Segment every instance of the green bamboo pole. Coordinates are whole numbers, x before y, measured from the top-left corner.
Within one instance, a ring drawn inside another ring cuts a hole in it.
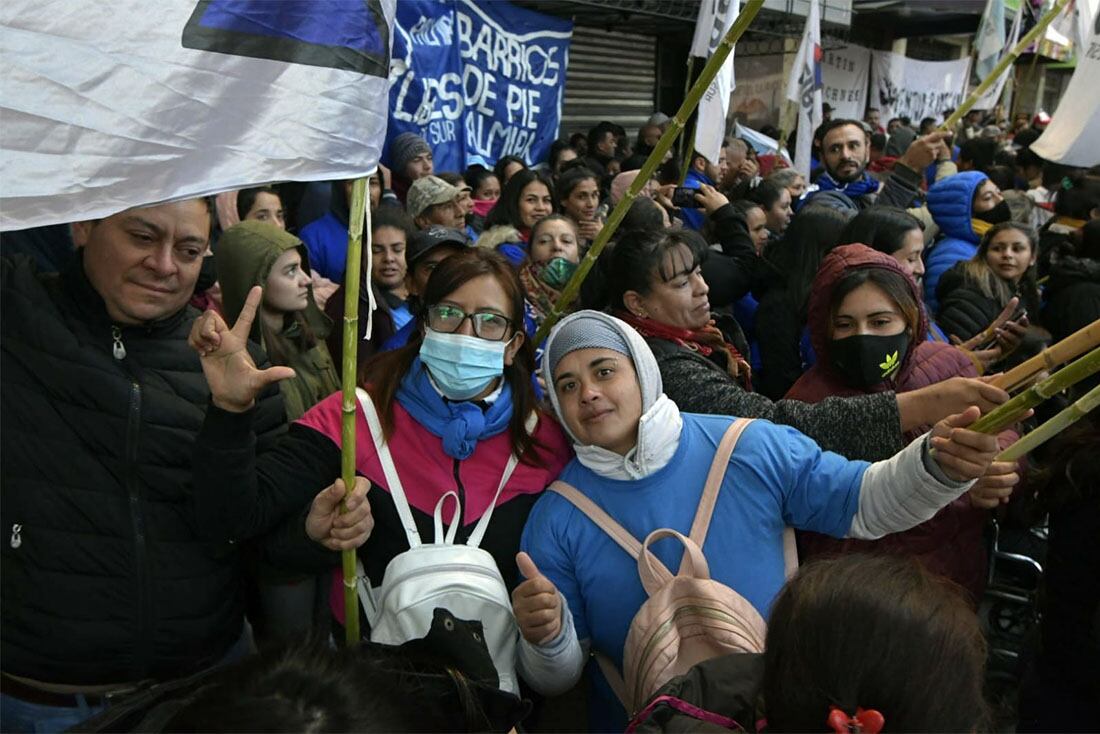
[[[685,126],[686,121],[737,42],[764,4],[764,0],[748,0],[735,21],[707,63],[678,111],[623,197],[613,210],[607,221],[535,336],[535,344],[541,343],[577,295],[582,283],[639,192],[648,181]]]
[[[1100,405],[1100,385],[1091,390],[1075,402],[1039,427],[1018,440],[997,456],[996,461],[1013,461],[1032,451],[1080,419]]]
[[[1043,34],[1046,28],[1066,7],[1070,0],[1058,0],[1051,10],[1039,19],[1035,26],[1001,59],[989,74],[951,116],[940,125],[939,129],[950,131],[996,81],[1000,76],[1019,56],[1024,50]]]
[[[692,133],[689,137],[686,131],[681,140],[687,143],[684,147],[682,162],[680,169],[679,186],[683,186],[691,165],[694,160],[694,154],[695,150],[694,143],[694,135],[697,130],[698,124],[697,120],[692,129]]]
[[[1018,416],[1056,394],[1099,371],[1100,371],[1100,346],[1082,357],[1060,369],[1048,378],[1029,388],[980,418],[969,427],[970,430],[986,433],[997,433],[1015,420]]]
[[[694,69],[695,58],[689,50],[687,65],[687,73],[684,86],[684,96],[685,100],[689,93],[692,80],[692,76]],[[684,145],[686,141],[686,135],[679,135],[677,143],[677,159],[682,159]]]
[[[365,218],[369,219],[369,209],[366,205],[367,177],[354,180],[351,194],[347,256],[344,285],[345,305],[343,327],[341,465],[341,476],[348,495],[354,489],[356,472],[356,406],[359,290],[360,286],[362,242]],[[356,550],[347,550],[342,552],[342,563],[345,617],[346,645],[350,648],[360,641],[358,598],[356,591]],[[370,228],[368,223],[366,230],[369,240]]]

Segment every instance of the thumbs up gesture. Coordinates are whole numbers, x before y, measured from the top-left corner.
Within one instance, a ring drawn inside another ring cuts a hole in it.
[[[557,589],[549,579],[542,575],[534,562],[526,552],[519,552],[515,558],[520,572],[526,579],[512,593],[513,609],[520,632],[527,641],[535,645],[548,644],[558,636],[561,630],[561,599]]]
[[[213,403],[220,408],[232,412],[244,412],[253,406],[256,397],[268,384],[294,377],[294,369],[278,365],[261,371],[257,368],[247,349],[249,334],[262,298],[262,288],[256,285],[249,293],[237,321],[231,329],[216,311],[208,310],[195,321],[189,336],[189,344],[199,355],[204,374],[210,387]]]

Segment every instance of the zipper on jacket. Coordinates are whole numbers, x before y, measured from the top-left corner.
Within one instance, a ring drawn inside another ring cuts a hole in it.
[[[112,340],[113,340],[112,351],[113,357],[119,361],[126,359],[127,353],[122,338],[121,328],[117,326],[112,326],[111,329]]]
[[[466,513],[466,502],[464,486],[460,477],[460,466],[461,462],[456,458],[453,462],[453,473],[456,484],[459,504],[459,514],[455,521],[459,523],[458,531],[455,537],[457,542],[463,540],[462,534],[463,520]]]
[[[10,546],[14,549],[18,549],[22,543],[21,533],[22,529],[22,524],[13,524],[12,528],[12,532],[10,540]]]
[[[137,473],[138,449],[141,415],[142,391],[137,379],[132,379],[130,389],[126,439],[126,483],[129,507],[134,536],[135,561],[137,577],[137,596],[138,624],[135,630],[137,642],[139,680],[148,677],[152,655],[152,636],[147,549],[147,531],[141,504],[140,482]],[[121,345],[121,341],[116,341],[116,347]]]

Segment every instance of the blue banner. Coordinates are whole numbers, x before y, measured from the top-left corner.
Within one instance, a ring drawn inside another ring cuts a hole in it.
[[[433,150],[435,171],[461,171],[475,162],[490,167],[502,156],[515,155],[530,163],[544,159],[558,133],[572,22],[520,8],[503,1],[478,3],[474,0],[401,0],[397,5],[391,66],[390,114],[387,141],[409,130],[423,136]]]

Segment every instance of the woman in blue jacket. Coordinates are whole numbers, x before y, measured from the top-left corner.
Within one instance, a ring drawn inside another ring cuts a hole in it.
[[[997,450],[996,438],[964,430],[980,413],[974,407],[944,420],[891,459],[871,465],[826,452],[797,431],[758,419],[745,430],[730,461],[703,549],[712,578],[738,591],[764,618],[784,581],[783,532],[788,525],[841,537],[876,538],[917,525],[966,491],[987,470]],[[548,390],[554,409],[574,444],[577,458],[566,466],[560,479],[576,488],[640,540],[659,527],[688,534],[716,448],[733,418],[682,413],[663,393],[659,367],[644,340],[626,324],[606,314],[586,310],[566,318],[548,338],[542,373],[553,378]],[[607,656],[621,670],[627,629],[646,598],[635,560],[565,498],[555,493],[544,493],[527,519],[517,563],[527,580],[514,591],[513,602],[522,636],[519,657],[520,674],[538,691],[550,695],[569,689],[579,679],[590,649]],[[597,731],[623,730],[626,715],[602,675],[593,670],[590,728]],[[682,548],[662,539],[652,549],[669,570],[677,568]],[[1009,467],[1005,481],[1017,480]]]
[[[942,275],[959,261],[971,259],[976,253],[981,236],[993,225],[1010,219],[1011,213],[999,189],[985,174],[977,171],[968,171],[948,177],[936,183],[928,190],[926,201],[929,210],[944,236],[933,245],[926,256],[924,280],[925,303],[930,313],[938,313],[936,289]]]

